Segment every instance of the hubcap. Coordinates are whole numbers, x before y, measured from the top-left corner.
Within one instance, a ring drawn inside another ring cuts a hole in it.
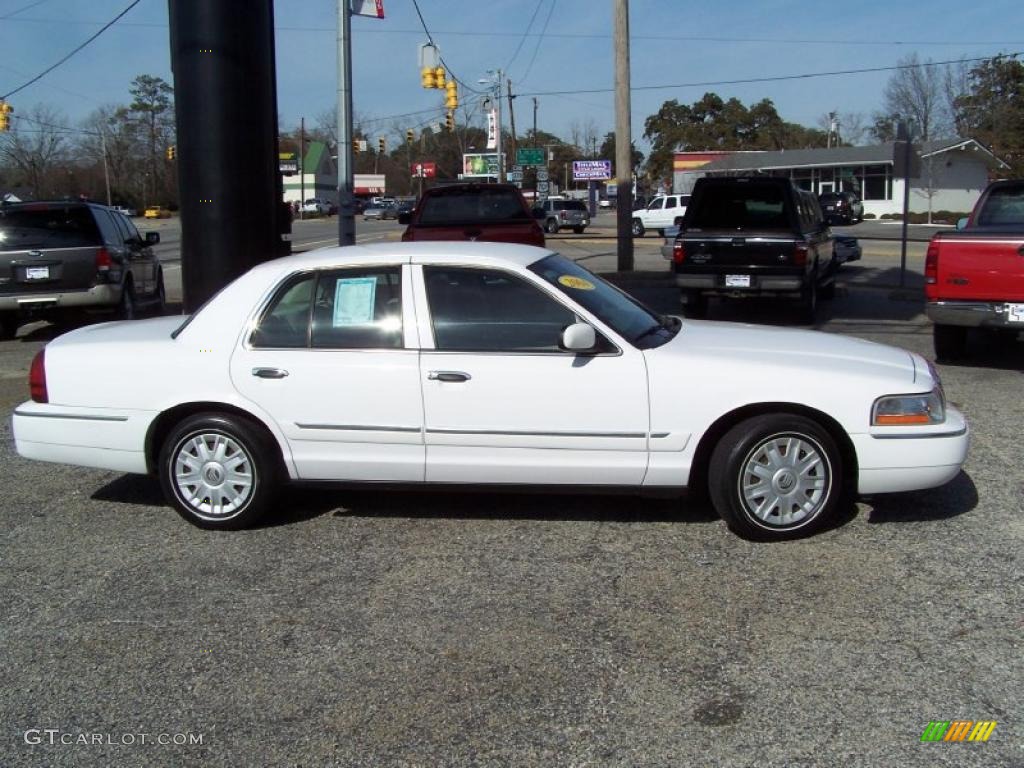
[[[254,484],[254,472],[252,462],[242,445],[228,436],[218,433],[203,433],[186,438],[178,447],[173,460],[175,485],[179,496],[199,517],[221,520],[235,516],[243,509],[251,496]]]
[[[824,505],[828,499],[831,485],[831,468],[825,451],[812,439],[803,435],[776,435],[766,439],[753,448],[744,461],[738,489],[740,500],[754,521],[771,528],[790,528],[809,521]]]

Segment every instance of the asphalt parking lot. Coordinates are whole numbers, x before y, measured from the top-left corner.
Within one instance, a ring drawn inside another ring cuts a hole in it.
[[[276,519],[260,529],[216,535],[189,527],[163,504],[155,480],[26,461],[15,455],[8,419],[0,423],[0,566],[1,764],[5,766],[178,765],[243,766],[1023,766],[1024,490],[1021,432],[1024,421],[1024,343],[981,343],[966,364],[940,367],[948,396],[969,418],[974,440],[966,470],[945,488],[860,500],[833,529],[805,541],[754,545],[731,535],[706,504],[691,500],[608,496],[294,491],[282,499]],[[932,359],[930,326],[921,313],[916,270],[899,290],[891,248],[879,246],[846,269],[838,299],[824,306],[819,329],[909,348]],[[0,344],[0,404],[8,414],[26,395],[27,363],[56,330],[41,323]],[[624,286],[664,312],[678,306],[650,237],[640,274],[618,277]],[[932,720],[998,721],[987,743],[921,743],[921,733]],[[712,320],[790,322],[770,305],[713,304]],[[612,246],[564,240],[591,267],[613,269]]]

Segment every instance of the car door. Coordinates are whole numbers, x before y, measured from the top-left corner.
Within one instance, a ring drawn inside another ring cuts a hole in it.
[[[643,223],[646,228],[657,228],[663,212],[663,208],[665,201],[665,197],[656,197],[651,202],[647,208],[642,219]]]
[[[117,211],[110,213],[123,237],[126,249],[127,257],[131,263],[133,277],[137,294],[152,294],[156,289],[156,278],[155,259],[151,249],[142,238],[137,229],[127,217]]]
[[[231,359],[231,375],[235,388],[276,420],[287,441],[300,479],[407,482],[424,480],[423,415],[415,324],[406,267],[397,265],[357,266],[299,273],[283,281],[256,320],[252,334],[244,334]]]
[[[440,482],[588,485],[640,485],[647,468],[648,400],[645,362],[641,351],[604,340],[603,353],[581,356],[559,349],[561,331],[578,319],[572,307],[527,275],[491,268],[430,264],[413,268],[422,347],[420,370],[424,405],[427,481]]]
[[[678,200],[677,196],[672,195],[666,197],[664,207],[659,216],[656,227],[662,229],[673,225],[675,217],[683,215],[678,206]]]

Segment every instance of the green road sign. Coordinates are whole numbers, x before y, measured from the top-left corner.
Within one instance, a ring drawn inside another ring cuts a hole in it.
[[[542,166],[546,164],[545,159],[545,150],[542,148],[518,148],[516,154],[516,164],[523,165]]]

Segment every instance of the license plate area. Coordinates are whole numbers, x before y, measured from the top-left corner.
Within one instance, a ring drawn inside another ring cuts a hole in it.
[[[1006,304],[1006,311],[1007,321],[1013,323],[1019,323],[1024,324],[1024,304],[1018,303],[1014,304]]]
[[[12,263],[12,275],[15,283],[31,284],[56,281],[62,278],[62,263],[52,261],[40,263]]]
[[[724,286],[727,288],[751,288],[751,275],[736,275],[726,274],[724,280]]]
[[[43,280],[48,280],[50,277],[50,268],[47,266],[39,266],[35,267],[25,267],[25,277],[26,281]]]

